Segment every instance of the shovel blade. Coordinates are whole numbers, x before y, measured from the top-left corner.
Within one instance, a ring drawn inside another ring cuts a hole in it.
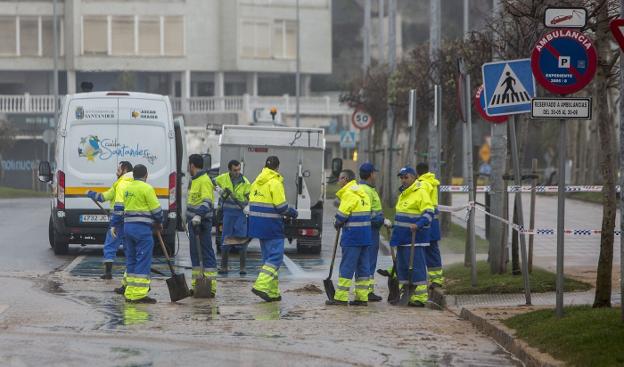
[[[166,281],[169,291],[171,302],[176,302],[190,296],[189,288],[186,282],[184,274],[174,274],[172,277],[167,279]]]
[[[333,300],[334,298],[335,293],[335,289],[331,279],[328,278],[323,280],[323,283],[326,294],[329,300]]]
[[[412,288],[406,285],[403,287],[405,288],[399,300],[398,304],[402,306],[407,306],[409,302],[412,295]]]
[[[196,279],[196,280],[193,297],[196,298],[211,298],[213,297],[211,289],[211,282],[209,278],[205,277],[200,277]]]
[[[400,292],[398,280],[394,277],[389,277],[388,280],[388,284],[389,292],[387,300],[390,303],[394,304],[399,301],[400,296]]]

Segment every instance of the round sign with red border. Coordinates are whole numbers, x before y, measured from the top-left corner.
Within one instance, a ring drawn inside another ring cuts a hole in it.
[[[353,126],[358,129],[363,130],[368,128],[373,124],[373,119],[371,115],[362,108],[356,108],[352,115],[351,119]]]
[[[569,29],[558,29],[543,36],[534,47],[531,58],[531,65],[535,78],[544,88],[553,93],[562,94],[571,94],[583,89],[593,78],[596,71],[597,61],[596,51],[590,38],[581,32]]]
[[[486,114],[485,107],[485,96],[483,92],[485,86],[481,85],[477,89],[474,98],[474,105],[480,116],[486,121],[494,123],[502,123],[508,121],[508,116],[504,115],[494,116],[490,116]]]

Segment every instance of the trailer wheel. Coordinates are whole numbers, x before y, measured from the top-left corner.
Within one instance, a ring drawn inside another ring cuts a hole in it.
[[[317,238],[305,239],[297,239],[297,252],[301,254],[320,254],[322,246],[321,241],[321,237]]]

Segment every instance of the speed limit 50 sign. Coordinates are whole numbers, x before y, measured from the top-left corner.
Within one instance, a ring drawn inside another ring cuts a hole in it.
[[[369,128],[372,125],[373,121],[372,117],[369,113],[364,110],[360,108],[358,108],[353,112],[352,117],[352,123],[354,127],[361,130]]]

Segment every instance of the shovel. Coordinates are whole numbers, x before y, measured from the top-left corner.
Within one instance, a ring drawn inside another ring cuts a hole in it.
[[[408,304],[410,299],[412,295],[413,289],[412,290],[413,284],[412,278],[413,274],[413,260],[415,247],[415,243],[416,231],[412,231],[410,251],[409,265],[408,272],[408,280],[407,289],[404,288],[403,292],[399,301],[399,305],[405,306]]]
[[[166,279],[166,281],[169,291],[171,302],[176,302],[190,296],[190,293],[185,278],[184,274],[176,274],[161,235],[160,232],[156,232],[157,237],[164,255],[165,255],[170,271],[172,275],[171,278]]]
[[[339,228],[336,233],[335,243],[334,246],[331,264],[328,277],[325,279],[323,281],[324,288],[328,298],[330,301],[334,299],[335,289],[331,279],[338,245],[339,241],[340,233],[341,229]]]
[[[198,232],[195,236],[197,250],[199,259],[200,269],[200,273],[196,280],[194,290],[193,296],[196,298],[212,298],[211,280],[205,276],[204,271],[203,257],[202,252],[199,233]]]

